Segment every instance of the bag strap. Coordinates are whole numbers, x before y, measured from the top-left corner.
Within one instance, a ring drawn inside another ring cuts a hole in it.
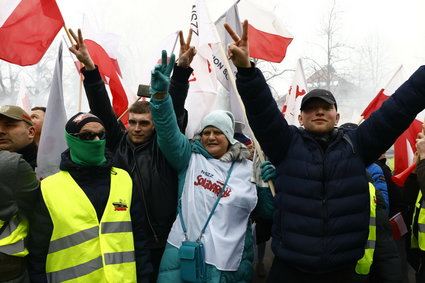
[[[196,241],[198,242],[200,241],[213,214],[223,194],[226,187],[232,171],[235,161],[233,161],[230,167],[224,184],[210,213],[207,220],[202,229],[200,235]],[[185,226],[183,217],[181,211],[181,197],[179,200],[178,208],[178,212],[180,219],[181,225],[185,236],[185,240],[188,241],[186,226]]]

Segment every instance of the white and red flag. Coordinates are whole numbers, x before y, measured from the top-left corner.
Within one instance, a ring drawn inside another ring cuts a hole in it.
[[[55,0],[0,0],[0,37],[1,41],[0,48],[0,59],[23,66],[37,64],[45,53],[57,34],[64,24],[64,21]]]
[[[302,65],[301,58],[297,62],[296,70],[290,87],[282,110],[282,114],[290,125],[299,125],[298,116],[300,113],[301,102],[303,97],[307,91],[307,87],[304,72]]]
[[[403,66],[401,65],[394,74],[385,87],[381,89],[375,97],[369,104],[365,109],[361,115],[363,119],[367,119],[374,111],[378,109],[387,98],[396,91],[396,90],[405,80],[404,75]]]
[[[284,59],[288,46],[293,41],[293,36],[284,26],[281,22],[271,10],[266,8],[251,0],[243,0],[238,3],[239,12],[241,19],[247,19],[249,23],[248,30],[249,49],[251,57],[260,59],[272,62],[279,63]]]
[[[186,136],[192,138],[200,129],[200,123],[206,114],[212,110],[217,96],[217,80],[213,64],[212,50],[211,45],[220,41],[216,36],[215,24],[211,21],[205,4],[205,0],[195,0],[192,9],[192,13],[190,26],[193,31],[191,45],[195,46],[197,53],[192,62],[191,66],[194,70],[189,79],[190,86],[188,95],[185,104],[189,117],[186,129]]]
[[[244,125],[243,130],[244,133],[250,135],[249,125],[247,121],[246,116],[241,106],[236,89],[232,84],[230,75],[225,62],[227,61],[235,77],[236,77],[237,69],[231,61],[226,58],[222,58],[227,55],[223,53],[219,43],[213,45],[213,61],[216,75],[218,80],[228,92],[228,105],[225,110],[231,111],[237,123]],[[237,4],[233,4],[215,23],[215,25],[224,50],[228,45],[234,41],[225,29],[223,24],[227,23],[240,37],[242,34],[242,28],[237,6]]]
[[[59,47],[58,55],[52,80],[52,84],[46,109],[45,117],[43,125],[43,130],[41,134],[37,158],[37,166],[36,171],[38,178],[42,179],[58,172],[61,158],[61,153],[67,148],[64,134],[64,130],[67,120],[64,103],[63,92],[62,74],[63,72],[62,49],[62,42]]]
[[[418,133],[422,131],[422,124],[424,113],[420,112],[416,118],[405,132],[400,136],[398,138],[394,144],[394,176],[402,172],[410,166],[413,162],[413,157],[416,150],[416,140]],[[403,66],[400,66],[384,88],[380,90],[376,96],[363,112],[362,116],[366,119],[376,110],[380,107],[385,100],[390,97],[405,80],[405,74],[404,76]]]

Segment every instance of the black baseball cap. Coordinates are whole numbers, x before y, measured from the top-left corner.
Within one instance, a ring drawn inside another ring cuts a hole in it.
[[[313,90],[312,90],[305,95],[302,100],[300,110],[303,110],[305,107],[308,101],[312,99],[313,98],[317,98],[321,99],[330,104],[335,105],[335,108],[337,108],[337,106],[335,98],[331,92],[327,90],[323,89],[315,89]]]

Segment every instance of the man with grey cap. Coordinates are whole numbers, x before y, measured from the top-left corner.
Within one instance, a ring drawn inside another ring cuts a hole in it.
[[[364,169],[387,150],[425,107],[425,65],[420,68],[364,122],[355,130],[340,129],[336,128],[339,118],[335,99],[329,91],[320,89],[312,90],[302,99],[301,112],[298,118],[301,128],[289,125],[282,116],[261,71],[250,62],[248,40],[248,22],[244,21],[241,38],[227,25],[224,25],[234,41],[229,47],[229,56],[238,69],[236,84],[245,107],[249,123],[264,152],[276,169],[276,194],[275,198],[276,210],[274,214],[272,233],[272,249],[275,255],[274,261],[268,277],[268,282],[351,282],[352,276],[356,263],[364,255],[369,231],[369,201],[368,180]]]
[[[7,105],[0,107],[0,149],[22,154],[23,158],[31,165],[33,169],[36,167],[37,153],[38,148],[34,140],[35,133],[35,129],[31,120],[30,115],[18,106]]]

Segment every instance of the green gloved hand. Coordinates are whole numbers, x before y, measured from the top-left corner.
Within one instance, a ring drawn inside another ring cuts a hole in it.
[[[263,181],[267,182],[270,180],[274,180],[276,176],[276,170],[274,166],[272,165],[270,161],[265,161],[260,165],[261,173],[261,177],[263,180]]]
[[[151,72],[151,83],[149,91],[151,95],[160,93],[161,94],[168,93],[168,90],[170,82],[170,76],[174,66],[175,60],[175,56],[176,55],[172,54],[169,62],[167,65],[167,54],[166,50],[162,50],[162,60],[161,64],[156,65],[154,69]]]

